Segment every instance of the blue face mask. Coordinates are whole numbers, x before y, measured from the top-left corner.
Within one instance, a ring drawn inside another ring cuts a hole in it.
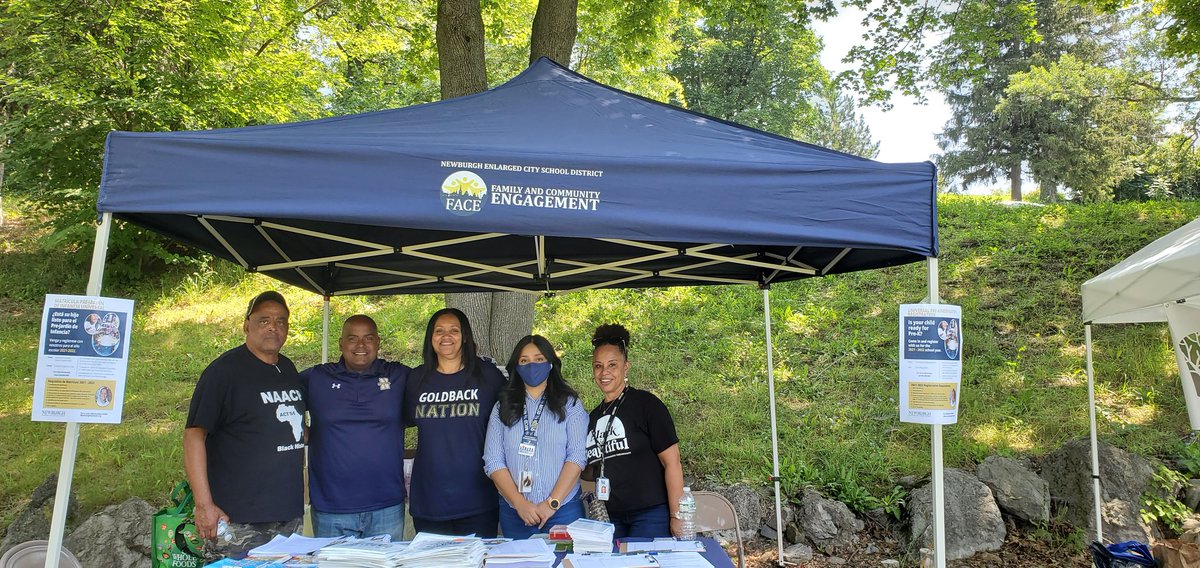
[[[552,363],[548,362],[541,362],[539,363],[530,363],[517,366],[517,371],[526,385],[533,387],[537,387],[546,381],[552,368]]]

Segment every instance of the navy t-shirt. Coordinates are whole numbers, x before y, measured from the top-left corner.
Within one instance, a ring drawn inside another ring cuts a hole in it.
[[[498,507],[498,494],[493,483],[483,472],[483,450],[489,418],[505,379],[493,363],[480,359],[475,377],[469,377],[462,371],[452,374],[443,374],[432,368],[426,375],[424,365],[412,371],[405,394],[406,425],[418,427],[417,447],[412,474],[408,508],[413,517],[436,521],[458,519],[483,513]]]
[[[202,427],[206,432],[206,451],[208,479],[214,502],[236,523],[253,523],[287,521],[303,516],[303,462],[304,456],[303,421],[306,405],[295,366],[287,357],[280,355],[276,365],[260,361],[244,344],[222,354],[206,368],[196,386],[191,402],[186,427]]]
[[[321,512],[341,514],[373,511],[403,503],[405,494],[403,465],[404,451],[403,401],[409,368],[403,364],[378,359],[363,373],[348,370],[343,361],[315,366],[301,373],[311,419],[309,435],[309,493],[313,507]]]

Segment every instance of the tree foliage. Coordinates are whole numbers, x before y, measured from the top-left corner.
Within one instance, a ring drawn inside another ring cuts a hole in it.
[[[1093,201],[1110,199],[1116,183],[1134,174],[1133,158],[1153,143],[1152,138],[1158,131],[1156,102],[1148,100],[1146,89],[1126,71],[1090,65],[1071,55],[1065,55],[1049,66],[1035,66],[1026,72],[1014,74],[1002,100],[996,107],[997,123],[1016,125],[1015,130],[1024,134],[1015,140],[1028,150],[1030,168],[1035,178],[1044,183],[1060,184],[1072,189],[1081,199]]]
[[[320,4],[308,20],[308,28],[302,32],[309,35],[320,52],[322,62],[331,67],[326,86],[331,114],[338,115],[399,107],[436,100],[439,89],[436,52],[434,48],[435,12],[433,3],[419,0],[329,0]]]
[[[1151,0],[1140,3],[1148,5],[1151,11],[1163,19],[1161,28],[1168,52],[1183,57],[1200,55],[1200,5],[1193,0]],[[1110,12],[1116,12],[1132,4],[1137,4],[1129,0],[1084,0],[1085,3]]]
[[[753,24],[739,13],[730,11],[721,18],[684,18],[675,32],[681,48],[669,71],[681,83],[687,107],[695,111],[786,136],[811,128],[818,112],[809,99],[822,83],[828,81],[828,74],[819,62],[820,43],[814,34],[799,21],[796,13],[779,12],[758,17],[771,19],[765,25]]]
[[[56,228],[49,245],[75,246],[92,241],[90,225],[100,173],[105,135],[112,130],[144,131],[215,128],[314,117],[324,112],[319,90],[327,79],[322,66],[314,62],[315,48],[299,33],[307,16],[306,8],[289,1],[235,1],[137,0],[113,3],[68,3],[39,0],[12,0],[0,6],[0,105],[2,112],[0,159],[6,166],[5,190],[27,197],[54,218]],[[134,227],[118,227],[111,242],[114,252],[132,260],[115,267],[109,274],[138,273],[144,264],[172,258],[174,252]]]
[[[798,132],[796,137],[804,141],[867,158],[876,158],[879,152],[879,142],[874,140],[869,127],[859,113],[856,99],[843,91],[834,81],[826,81],[819,86],[812,99],[816,109],[815,122],[805,131]]]
[[[667,101],[671,93],[681,89],[678,83],[668,72],[668,67],[677,52],[671,37],[671,22],[681,8],[676,0],[647,0],[640,2],[613,2],[605,0],[581,0],[579,4],[579,34],[576,41],[574,67],[578,71],[603,83],[659,101]]]
[[[1096,16],[1092,10],[1057,0],[1002,0],[997,2],[964,4],[947,23],[947,37],[933,50],[929,76],[945,98],[953,114],[938,137],[944,153],[938,161],[944,175],[961,181],[964,185],[1005,177],[1009,179],[1012,199],[1020,201],[1023,164],[1030,158],[1027,140],[1036,137],[1037,123],[1020,120],[1006,120],[998,115],[997,108],[1014,74],[1026,72],[1033,66],[1047,64],[1068,53],[1088,61],[1099,62],[1106,51],[1096,40],[1109,34],[1110,22]]]
[[[677,20],[674,36],[680,49],[669,71],[683,88],[671,101],[706,114],[782,135],[869,157],[877,156],[878,148],[858,113],[854,99],[842,93],[819,61],[822,43],[808,27],[813,7],[777,5],[770,9],[760,4],[733,6],[714,2],[701,7],[686,9]]]

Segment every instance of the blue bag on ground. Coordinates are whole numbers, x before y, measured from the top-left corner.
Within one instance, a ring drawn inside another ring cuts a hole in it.
[[[1098,568],[1133,568],[1145,566],[1154,567],[1156,563],[1147,544],[1136,541],[1128,541],[1106,545],[1094,541],[1089,547],[1092,557],[1094,566]]]

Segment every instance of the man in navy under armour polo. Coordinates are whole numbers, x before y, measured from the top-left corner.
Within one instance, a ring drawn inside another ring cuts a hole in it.
[[[395,541],[403,539],[405,489],[403,468],[404,450],[403,399],[409,367],[379,358],[380,340],[376,323],[366,315],[353,315],[343,325],[339,345],[342,356],[338,362],[315,366],[300,374],[306,390],[311,421],[309,433],[309,488],[315,537],[331,537],[350,535],[360,538],[389,533]]]

